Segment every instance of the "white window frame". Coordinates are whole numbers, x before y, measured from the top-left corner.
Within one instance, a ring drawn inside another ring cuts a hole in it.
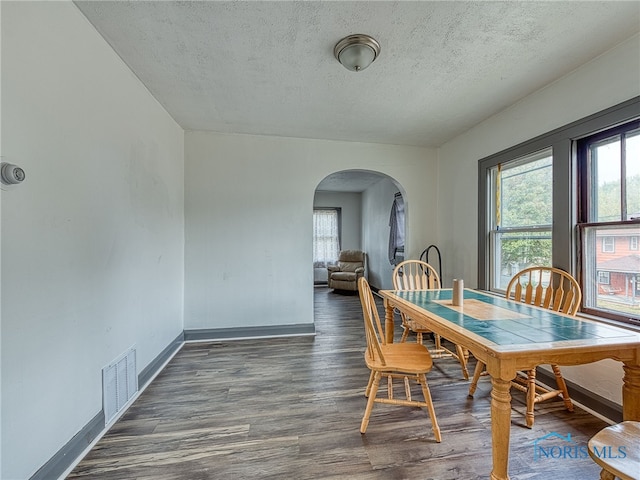
[[[603,253],[615,253],[615,237],[613,236],[603,236],[602,239],[602,244],[601,249]]]

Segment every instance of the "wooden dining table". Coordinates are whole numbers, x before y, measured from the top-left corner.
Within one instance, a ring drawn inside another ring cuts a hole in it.
[[[401,311],[418,324],[467,349],[478,359],[486,364],[486,369],[492,380],[491,404],[493,469],[489,477],[493,480],[509,480],[508,470],[511,404],[510,386],[518,371],[526,371],[542,364],[573,365],[585,364],[605,359],[612,359],[622,362],[624,371],[622,391],[624,420],[640,420],[640,334],[630,330],[583,318],[574,317],[470,289],[464,289],[464,298],[461,306],[453,306],[451,289],[437,290],[407,291],[379,290],[385,305],[385,334],[387,342],[392,343],[394,331],[394,309]]]

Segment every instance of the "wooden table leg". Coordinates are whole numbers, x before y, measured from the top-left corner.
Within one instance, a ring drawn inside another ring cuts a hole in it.
[[[640,365],[637,365],[625,363],[623,367],[624,372],[622,394],[623,400],[623,420],[629,420],[640,421]]]
[[[511,399],[510,391],[511,381],[492,377],[492,382],[493,386],[491,394],[492,441],[493,463],[493,469],[490,476],[491,480],[508,480],[508,464],[510,433]]]
[[[389,344],[393,343],[394,339],[394,310],[393,306],[389,304],[389,303],[385,298],[384,302],[385,312],[385,330],[386,342]]]

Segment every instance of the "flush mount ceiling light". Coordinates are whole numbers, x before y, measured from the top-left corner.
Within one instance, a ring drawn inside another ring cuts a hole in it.
[[[380,52],[380,45],[375,39],[368,35],[360,34],[356,34],[345,37],[334,46],[334,54],[337,60],[347,69],[353,71],[360,71],[366,68],[376,59]]]

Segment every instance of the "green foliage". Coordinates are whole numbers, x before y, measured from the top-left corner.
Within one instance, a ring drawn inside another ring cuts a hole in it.
[[[503,173],[502,186],[502,223],[501,227],[512,227],[538,225],[550,225],[552,221],[552,175],[551,158],[541,160],[510,169]]]
[[[539,237],[537,238],[532,235],[527,238],[510,239],[505,234],[502,239],[502,267],[504,268],[511,264],[517,263],[522,268],[531,265],[551,266],[551,261],[552,247],[550,234],[545,234],[545,237]]]
[[[501,228],[552,225],[552,173],[551,158],[549,157],[503,171],[501,186]],[[506,233],[501,236],[502,268],[515,263],[522,268],[527,265],[551,265],[551,237],[549,232],[531,232],[529,233]]]
[[[599,185],[597,193],[597,208],[596,221],[617,221],[621,220],[621,190],[619,181],[610,181]],[[627,188],[627,212],[628,216],[636,216],[640,214],[640,174],[627,178],[626,190]]]

